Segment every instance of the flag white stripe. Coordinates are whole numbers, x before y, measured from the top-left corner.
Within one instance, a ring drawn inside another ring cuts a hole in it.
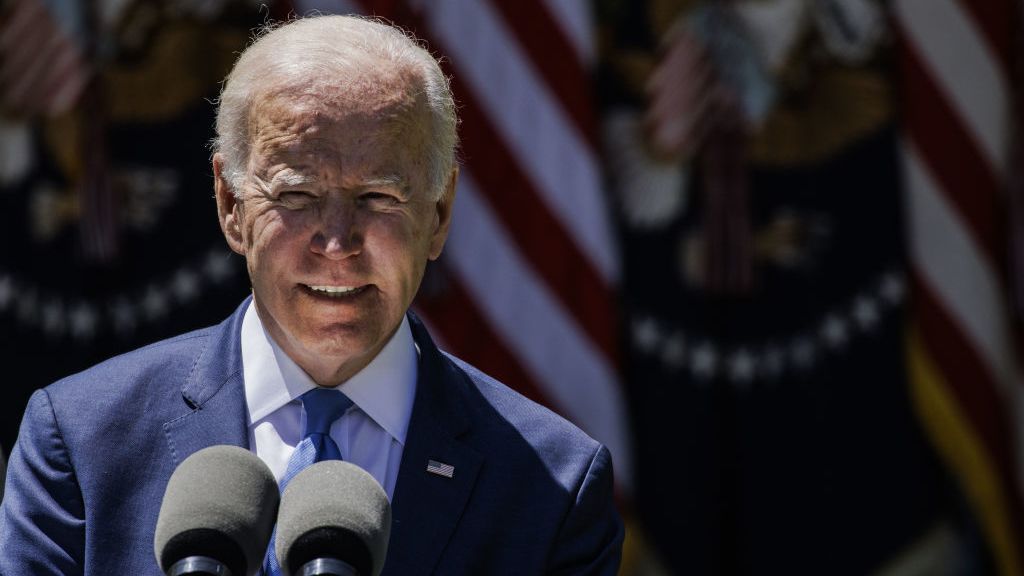
[[[425,15],[436,39],[443,44],[443,52],[451,58],[459,76],[472,88],[474,94],[553,214],[608,285],[616,285],[619,269],[616,250],[613,246],[609,214],[603,197],[599,164],[594,152],[562,111],[549,86],[541,81],[500,17],[495,14],[489,3],[476,0],[443,0],[430,3]],[[468,155],[487,153],[469,150]]]
[[[1009,106],[1007,81],[997,64],[997,60],[983,36],[975,27],[972,19],[964,12],[956,0],[896,0],[895,12],[909,40],[918,47],[918,51],[955,108],[991,166],[995,175],[1001,179],[1007,173],[1009,126],[1007,122]]]
[[[480,194],[470,174],[465,170],[460,179],[451,233],[445,252],[451,266],[496,332],[542,387],[547,397],[568,417],[611,450],[622,486],[628,490],[632,464],[625,409],[626,403],[615,370],[530,267]]]
[[[578,0],[543,0],[556,24],[560,27],[574,48],[578,59],[585,69],[593,65],[596,59],[596,48],[594,44],[592,32],[594,28],[593,16],[591,3]]]
[[[1005,296],[996,275],[956,210],[948,204],[939,185],[930,173],[912,142],[904,142],[904,165],[909,203],[911,256],[929,285],[990,368],[1004,398],[1013,399],[1009,386],[1015,382],[1012,351],[1009,346],[1009,312],[1005,305]]]

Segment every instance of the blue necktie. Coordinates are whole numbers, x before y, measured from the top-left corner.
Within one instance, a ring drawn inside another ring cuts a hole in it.
[[[338,446],[330,436],[330,428],[333,422],[342,417],[353,404],[352,400],[338,390],[317,388],[304,393],[300,398],[306,413],[306,423],[302,441],[296,446],[280,483],[280,489],[283,491],[292,478],[302,470],[316,462],[342,459]],[[269,546],[265,573],[272,576],[279,576],[281,572],[274,545],[276,534],[276,527]]]

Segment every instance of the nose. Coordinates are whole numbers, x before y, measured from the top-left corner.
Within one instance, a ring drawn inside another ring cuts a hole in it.
[[[356,206],[332,195],[323,199],[320,209],[316,211],[316,228],[310,243],[311,251],[322,256],[335,260],[343,259],[357,254],[361,251],[363,243],[363,234],[358,222]]]

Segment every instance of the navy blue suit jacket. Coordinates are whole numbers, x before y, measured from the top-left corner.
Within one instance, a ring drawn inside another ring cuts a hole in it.
[[[30,400],[10,461],[5,496],[0,512],[0,575],[161,575],[153,550],[153,536],[162,496],[171,473],[184,458],[205,447],[222,443],[248,447],[247,418],[240,352],[240,325],[246,303],[219,325],[163,341],[107,361],[36,392]],[[620,558],[624,527],[613,506],[611,461],[607,449],[553,413],[528,400],[465,363],[438,350],[420,322],[410,315],[413,335],[421,351],[417,392],[393,500],[393,526],[384,574],[398,576],[422,574],[615,574]],[[453,479],[426,472],[428,459],[454,465]]]

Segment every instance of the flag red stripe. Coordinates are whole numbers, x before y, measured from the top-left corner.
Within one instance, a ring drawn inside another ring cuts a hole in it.
[[[53,28],[52,21],[48,13],[44,13],[41,4],[37,1],[22,1],[14,3],[5,16],[5,20],[0,20],[0,48],[7,50],[22,43],[24,34],[33,30],[43,27]]]
[[[589,90],[590,78],[576,54],[576,50],[544,4],[535,0],[494,1],[490,4],[501,12],[533,66],[540,74],[553,93],[561,103],[563,112],[572,120],[585,141],[589,143],[593,150],[598,150],[596,126],[592,98]]]
[[[958,0],[958,4],[971,19],[990,50],[991,54],[1005,76],[1009,76],[1013,66],[1010,55],[1014,54],[1013,45],[1013,31],[1019,19],[1018,4],[1009,0]]]
[[[589,87],[590,79],[589,74],[576,55],[576,51],[545,5],[535,0],[489,2],[502,16],[526,54],[532,67],[539,72],[545,83],[552,88],[551,92],[561,103],[561,108],[593,150],[598,150],[597,124]],[[428,27],[419,15],[402,0],[357,0],[366,13],[384,17],[412,30],[417,37],[429,40],[431,35]]]
[[[465,160],[482,192],[526,258],[600,349],[610,357],[614,357],[614,328],[609,314],[613,297],[608,287],[566,231],[539,197],[534,187],[492,126],[488,118],[478,107],[468,91],[456,77],[451,83],[462,104],[462,134]]]
[[[937,85],[914,47],[903,42],[900,52],[903,75],[904,118],[914,144],[921,152],[922,159],[939,182],[946,198],[963,218],[970,234],[984,253],[988,264],[1004,282],[1006,269],[1000,264],[1006,261],[1006,246],[1001,240],[1006,234],[1001,188],[987,161],[982,156],[971,134],[967,131],[961,118],[950,106],[944,91]]]
[[[507,345],[493,330],[457,277],[446,271],[444,290],[422,290],[415,302],[415,308],[440,334],[441,339],[457,348],[460,358],[478,367],[493,377],[535,401],[555,409],[531,376],[525,372],[519,359],[510,353]]]
[[[14,79],[26,73],[39,73],[44,71],[54,52],[66,47],[65,39],[49,21],[40,20],[32,26],[23,28],[17,33],[17,43],[3,50],[2,68],[5,75]]]
[[[47,85],[43,88],[41,94],[45,95],[45,108],[52,114],[62,113],[70,104],[60,100],[70,100],[72,104],[84,89],[87,82],[90,77],[90,73],[82,62],[78,52],[74,50],[70,50],[61,56],[63,56],[60,66],[54,69],[49,76]],[[65,95],[65,91],[71,91],[71,95]]]
[[[603,354],[614,361],[618,357],[615,334],[616,327],[611,313],[614,300],[610,289],[562,225],[550,211],[532,182],[482,107],[478,104],[472,89],[462,81],[450,61],[444,61],[445,73],[451,76],[451,85],[460,108],[461,123],[460,130],[464,160],[478,183],[480,191],[492,207],[526,259]],[[371,13],[387,17],[412,30],[436,50],[445,44],[432,37],[429,28],[417,16],[393,3],[379,0],[365,0],[361,3]]]
[[[22,113],[33,114],[43,109],[45,105],[40,106],[50,95],[42,91],[51,79],[48,67],[52,61],[47,61],[45,66],[38,63],[31,64],[29,68],[23,70],[8,82],[8,78],[4,78],[6,85],[3,94],[5,100]],[[49,60],[51,56],[47,55],[43,56]]]
[[[940,370],[966,416],[971,426],[978,434],[998,471],[1003,489],[1013,501],[1017,510],[1024,510],[1014,480],[1016,476],[1012,447],[1010,443],[1011,433],[1003,408],[1005,401],[1001,397],[992,372],[979,356],[972,342],[965,338],[959,326],[949,315],[918,271],[912,274],[914,301],[914,315],[922,336],[923,344]]]

